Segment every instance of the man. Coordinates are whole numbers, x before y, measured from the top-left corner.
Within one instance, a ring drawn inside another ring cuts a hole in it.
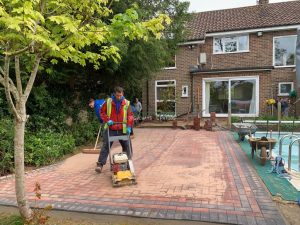
[[[137,121],[137,122],[141,122],[142,121],[141,117],[142,117],[141,111],[142,113],[142,105],[138,98],[135,98],[134,102],[134,106],[136,111],[134,114]]]
[[[103,99],[98,99],[94,100],[92,97],[89,101],[89,106],[90,108],[95,110],[96,115],[101,124],[103,123],[101,116],[100,117],[100,112],[101,108],[105,102],[105,100]]]
[[[112,145],[113,142],[108,143],[108,136],[107,132],[109,131],[110,136],[116,136],[129,134],[131,133],[134,120],[133,114],[130,107],[130,102],[124,98],[123,93],[123,88],[117,86],[114,90],[114,94],[112,98],[108,98],[106,102],[102,106],[100,115],[102,119],[105,124],[105,130],[103,136],[103,146],[102,146],[95,171],[101,173],[103,167],[106,163],[107,158],[109,153],[109,148],[108,144]],[[120,140],[120,142],[124,153],[125,151],[130,159],[128,141]],[[113,124],[117,122],[119,124]],[[124,122],[125,124],[120,124]]]
[[[134,104],[135,108],[139,114],[141,113],[142,109],[142,105],[138,98],[135,98]]]

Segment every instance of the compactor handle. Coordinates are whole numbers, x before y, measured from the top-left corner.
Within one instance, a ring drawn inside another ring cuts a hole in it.
[[[113,124],[128,124],[125,122],[113,122]]]

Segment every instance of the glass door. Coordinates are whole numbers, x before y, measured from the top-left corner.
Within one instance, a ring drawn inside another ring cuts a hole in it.
[[[156,81],[156,90],[155,94],[156,102],[156,114],[158,115],[171,116],[175,116],[176,114],[176,84],[175,80],[168,80],[164,81]]]
[[[258,95],[259,97],[258,88],[258,77],[249,78],[241,77],[235,78],[222,78],[204,79],[203,84],[203,116],[209,116],[211,112],[216,112],[217,116],[224,117],[228,116],[228,110],[229,102],[231,102],[231,114],[237,116],[241,115],[252,116],[256,116],[258,113]]]

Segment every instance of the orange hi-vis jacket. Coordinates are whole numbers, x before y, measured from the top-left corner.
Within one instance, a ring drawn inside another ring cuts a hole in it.
[[[102,119],[104,123],[107,123],[110,119],[114,122],[126,122],[127,127],[133,127],[134,119],[134,117],[128,100],[124,99],[122,100],[119,112],[117,114],[116,106],[115,102],[111,99],[107,99],[103,106],[102,106],[100,114]],[[108,128],[112,130],[123,130],[123,133],[126,133],[126,127],[121,124],[114,124]],[[108,103],[109,104],[111,104],[111,112],[109,109]],[[124,119],[124,113],[127,114],[127,118]],[[110,111],[110,115],[109,116],[109,111]]]

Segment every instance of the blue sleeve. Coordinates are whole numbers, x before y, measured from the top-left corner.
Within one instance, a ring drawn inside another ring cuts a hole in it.
[[[97,100],[99,99],[95,100],[94,108],[95,110],[96,115],[98,119],[102,124],[103,122],[103,121],[101,117],[100,112],[102,106],[105,102],[105,100],[103,99]]]

